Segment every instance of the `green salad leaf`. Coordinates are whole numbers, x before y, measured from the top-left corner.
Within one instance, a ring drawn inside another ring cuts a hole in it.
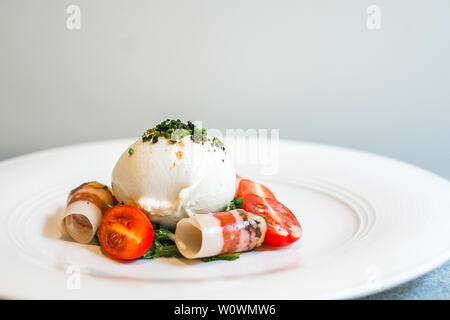
[[[174,234],[171,230],[161,227],[155,224],[153,225],[154,231],[154,239],[153,243],[151,247],[140,259],[152,259],[162,257],[174,257],[181,256],[178,250],[174,241]]]
[[[222,260],[232,261],[237,259],[240,257],[240,253],[231,253],[229,254],[223,254],[211,257],[202,258],[201,260],[204,262],[209,262],[213,261]]]
[[[243,198],[235,197],[226,208],[225,211],[230,211],[236,209],[242,209],[243,207]]]

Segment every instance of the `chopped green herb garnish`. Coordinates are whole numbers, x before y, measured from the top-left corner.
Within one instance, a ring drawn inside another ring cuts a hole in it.
[[[213,261],[222,260],[232,261],[237,259],[240,257],[240,253],[232,253],[230,254],[223,254],[211,257],[204,258],[200,259],[204,262],[209,262]]]
[[[230,211],[236,209],[242,209],[243,207],[243,198],[235,197],[226,208],[225,211]]]
[[[212,142],[217,146],[221,148],[223,147],[223,143],[216,137],[214,138],[213,138]]]
[[[184,138],[185,137],[190,136],[193,142],[203,144],[210,141],[212,146],[220,147],[224,152],[225,150],[223,143],[216,136],[212,140],[207,137],[207,133],[205,128],[199,128],[190,121],[186,123],[181,122],[181,120],[173,120],[167,119],[159,124],[155,127],[146,131],[142,136],[142,141],[145,142],[151,141],[153,143],[158,143],[158,137],[163,137],[171,143],[175,143]]]
[[[128,152],[129,156],[132,156],[134,153],[134,149],[130,148],[129,148]]]

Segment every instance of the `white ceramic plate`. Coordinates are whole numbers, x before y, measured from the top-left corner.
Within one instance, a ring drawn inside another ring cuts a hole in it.
[[[436,175],[404,163],[370,154],[322,145],[284,141],[280,143],[280,168],[276,175],[260,176],[258,167],[251,165],[237,167],[240,174],[264,183],[295,213],[303,227],[304,235],[302,240],[290,247],[278,250],[259,249],[253,252],[242,254],[240,259],[232,262],[222,261],[206,263],[173,258],[121,263],[107,258],[95,245],[82,245],[61,239],[57,227],[57,214],[62,210],[69,190],[86,181],[98,180],[109,184],[114,163],[132,140],[121,140],[66,147],[27,155],[0,163],[0,250],[2,254],[0,269],[0,296],[4,298],[32,298],[179,299],[281,299],[348,298],[366,295],[394,286],[418,276],[445,262],[450,256],[450,183]]]

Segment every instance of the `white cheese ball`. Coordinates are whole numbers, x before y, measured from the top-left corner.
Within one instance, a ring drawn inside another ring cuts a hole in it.
[[[116,164],[112,176],[112,189],[118,201],[138,207],[148,215],[151,221],[159,223],[167,227],[175,227],[177,222],[181,219],[196,214],[203,214],[222,211],[234,197],[236,174],[233,166],[222,149],[207,142],[203,144],[194,143],[189,135],[176,143],[171,143],[166,139],[160,137],[157,143],[145,142],[139,139],[124,152]],[[130,147],[134,152],[129,153]]]

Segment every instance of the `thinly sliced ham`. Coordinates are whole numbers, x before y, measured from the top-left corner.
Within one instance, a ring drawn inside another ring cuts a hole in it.
[[[81,185],[69,193],[65,210],[61,216],[60,230],[63,236],[70,238],[80,243],[89,243],[93,238],[100,224],[103,215],[107,210],[109,205],[113,205],[113,197],[110,189],[106,186],[98,182],[89,182]]]
[[[175,241],[178,249],[183,256],[189,259],[208,257],[220,254],[248,251],[260,246],[263,242],[267,227],[265,220],[261,217],[245,211],[241,209],[231,210],[233,211],[205,214],[197,214],[179,221],[176,228],[175,237]]]

